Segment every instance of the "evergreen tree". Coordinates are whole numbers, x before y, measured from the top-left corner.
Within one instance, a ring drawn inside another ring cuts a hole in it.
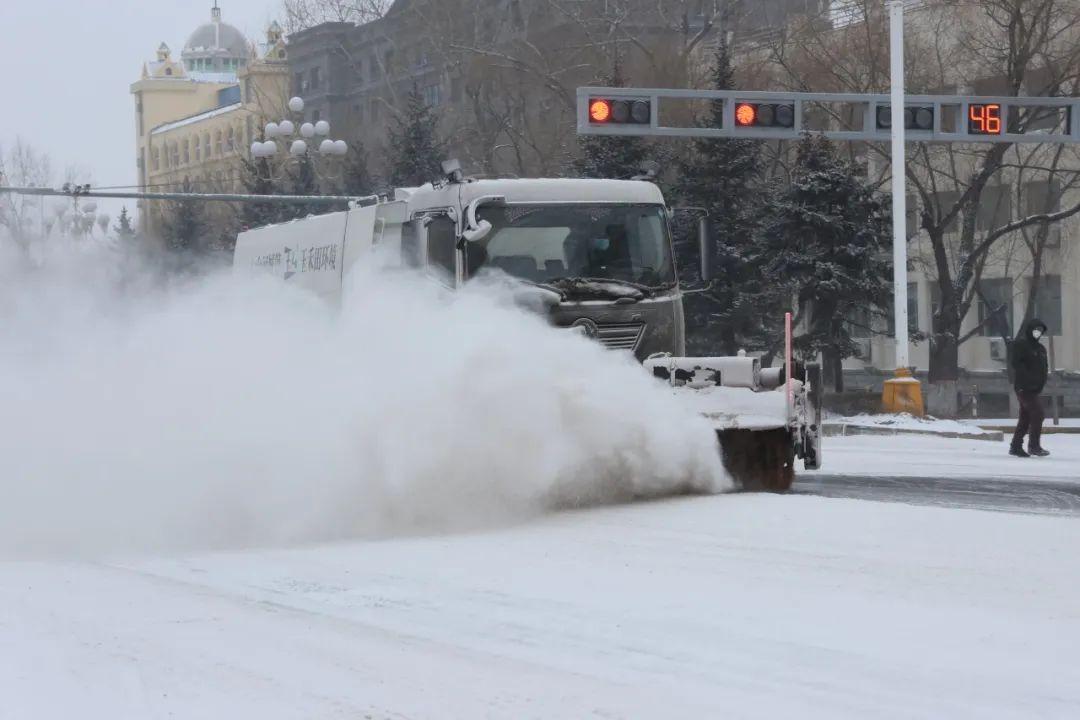
[[[375,181],[371,174],[369,165],[370,159],[364,143],[357,138],[349,146],[349,151],[345,161],[342,182],[342,190],[345,195],[356,197],[370,196],[375,193]]]
[[[257,195],[276,195],[285,194],[280,186],[273,180],[271,167],[267,158],[249,158],[242,154],[240,155],[241,169],[240,181],[246,193]],[[276,223],[286,219],[280,205],[265,203],[242,203],[240,210],[240,223],[242,229],[249,229]]]
[[[114,231],[120,241],[126,244],[132,243],[136,237],[136,233],[132,225],[126,206],[123,206],[118,220],[118,224],[114,227]]]
[[[641,137],[622,136],[582,135],[577,139],[582,154],[572,162],[571,169],[574,174],[584,178],[611,179],[628,179],[641,174],[643,165],[648,158],[648,149]],[[615,69],[611,76],[602,80],[603,84],[609,87],[623,87],[625,83],[618,60],[616,60]]]
[[[690,151],[681,159],[676,192],[685,205],[706,210],[709,215],[714,236],[717,276],[708,292],[687,297],[688,342],[698,353],[733,355],[741,348],[758,349],[767,343],[763,324],[780,312],[768,303],[777,299],[764,282],[761,270],[765,258],[760,251],[757,236],[766,187],[762,180],[760,143],[752,140],[705,138],[694,141]],[[712,71],[712,85],[717,90],[736,90],[728,45],[722,39],[715,54]],[[683,280],[697,279],[696,269],[699,265],[698,243],[683,241],[679,256],[685,258]],[[722,127],[723,103],[715,100],[707,117],[698,122],[702,127]],[[679,228],[682,238],[695,237],[686,218],[680,218]]]
[[[405,111],[398,126],[389,128],[390,182],[393,187],[411,187],[434,181],[442,176],[442,163],[446,158],[446,147],[438,132],[439,117],[425,102],[418,88],[415,84],[407,98]]]
[[[205,203],[195,200],[170,201],[166,209],[163,228],[163,233],[167,248],[177,254],[186,255],[197,253],[204,249],[204,236],[208,228]],[[183,183],[181,193],[194,193],[191,181],[187,180]]]
[[[288,194],[299,196],[314,196],[322,194],[318,178],[310,154],[305,154],[287,171],[288,183]],[[296,219],[315,214],[321,214],[329,211],[328,207],[304,203],[296,203],[285,207],[282,211],[286,219]]]
[[[858,354],[851,333],[851,318],[856,315],[882,316],[890,300],[892,265],[887,258],[891,240],[891,203],[864,179],[856,167],[838,158],[831,142],[822,136],[806,136],[800,143],[791,186],[776,197],[769,210],[763,237],[771,259],[765,273],[775,286],[797,300],[797,314],[805,320],[806,333],[797,339],[797,347],[803,358],[823,354],[826,380],[838,391],[843,389],[842,359]]]

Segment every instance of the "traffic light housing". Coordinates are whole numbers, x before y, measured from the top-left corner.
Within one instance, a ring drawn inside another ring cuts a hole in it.
[[[935,110],[933,106],[905,106],[904,119],[905,130],[914,131],[933,132],[935,124]],[[890,104],[877,105],[876,116],[876,126],[878,130],[892,130],[892,109]]]
[[[652,110],[650,101],[646,99],[631,99],[590,98],[588,108],[588,115],[590,124],[597,125],[647,125],[651,123]]]
[[[795,123],[795,104],[737,103],[735,107],[735,123],[736,127],[777,128],[793,128]]]

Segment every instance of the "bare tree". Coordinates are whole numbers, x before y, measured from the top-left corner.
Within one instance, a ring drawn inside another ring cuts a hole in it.
[[[349,22],[359,24],[368,22],[382,17],[391,3],[387,0],[282,0],[282,11],[285,18],[285,28],[287,33],[292,34],[326,22]]]
[[[0,227],[4,228],[9,239],[24,251],[28,251],[34,238],[44,234],[46,223],[52,222],[53,218],[45,213],[42,198],[12,195],[0,196]],[[19,137],[7,151],[0,145],[0,184],[24,187],[47,187],[53,176],[51,161],[47,155],[38,151]]]
[[[943,386],[944,412],[952,411],[959,372],[959,347],[979,331],[963,333],[963,322],[979,298],[983,272],[1003,261],[997,249],[1027,250],[1039,256],[1039,231],[1080,213],[1080,204],[1051,211],[1033,211],[1015,216],[996,207],[1010,185],[1053,176],[1061,189],[1075,185],[1080,164],[1073,150],[1058,153],[1046,146],[919,144],[913,146],[905,173],[917,199],[919,236],[915,255],[935,284],[938,301],[934,314],[930,350],[930,381]],[[1080,4],[1072,0],[982,0],[978,3],[932,0],[911,16],[907,34],[908,92],[957,92],[1010,96],[1075,95],[1080,69]],[[826,15],[811,16],[796,24],[770,48],[771,60],[790,88],[811,91],[885,92],[889,86],[887,21],[883,4],[874,0],[854,0],[843,28]],[[1030,110],[1008,117],[1009,131],[1020,132],[1047,120],[1046,110]],[[881,167],[889,167],[887,147],[869,145],[851,151],[876,156]],[[1010,244],[1019,234],[1034,232],[1031,243]]]

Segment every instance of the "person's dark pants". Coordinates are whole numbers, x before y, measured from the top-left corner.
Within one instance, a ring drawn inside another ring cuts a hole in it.
[[[1040,444],[1045,412],[1042,405],[1040,394],[1035,392],[1016,391],[1020,406],[1019,421],[1012,442],[1013,447],[1022,447],[1024,436],[1028,436],[1028,447],[1033,448],[1041,448]]]

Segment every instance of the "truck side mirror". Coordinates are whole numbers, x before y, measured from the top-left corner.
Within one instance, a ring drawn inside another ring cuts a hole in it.
[[[708,215],[702,215],[698,221],[698,241],[700,250],[701,272],[702,281],[708,283],[716,278],[716,263],[715,246],[713,240],[711,223]]]
[[[474,200],[465,208],[463,228],[461,238],[466,242],[477,242],[483,240],[492,230],[492,224],[485,220],[478,220],[477,213],[480,206],[485,204],[494,205],[506,205],[505,197],[499,196],[484,196]]]
[[[491,223],[486,220],[480,220],[475,227],[466,228],[462,233],[462,237],[465,242],[476,243],[488,236],[492,229]]]

